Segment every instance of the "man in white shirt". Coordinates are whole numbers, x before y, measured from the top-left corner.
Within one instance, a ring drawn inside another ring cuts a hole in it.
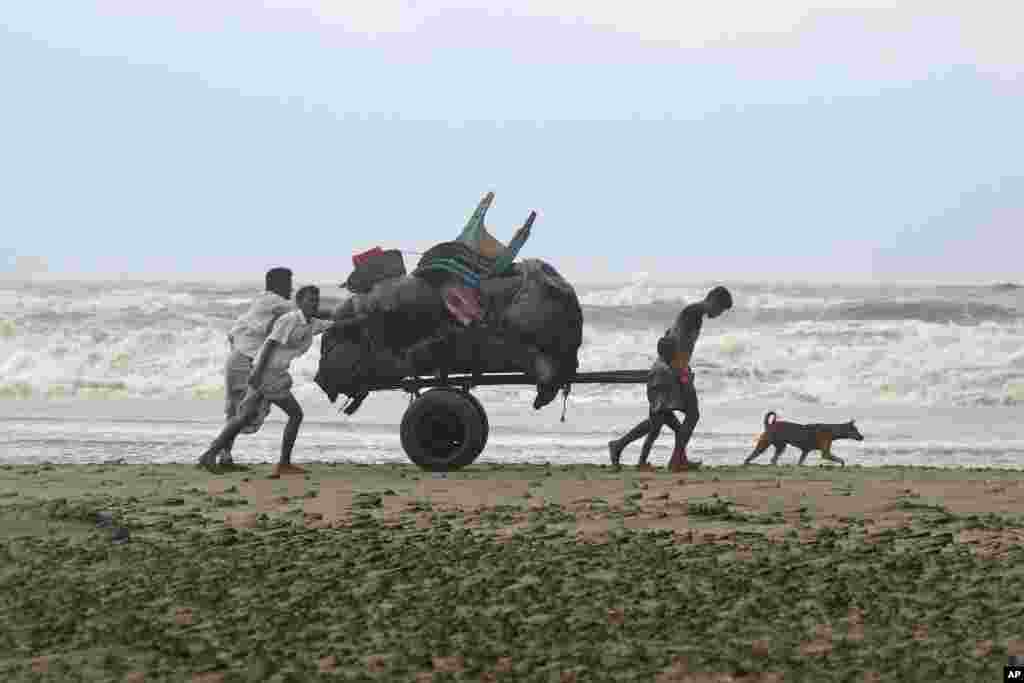
[[[277,267],[268,270],[265,276],[265,291],[255,298],[246,312],[236,320],[229,332],[228,339],[231,350],[225,365],[225,415],[228,422],[238,416],[239,406],[245,394],[253,367],[253,361],[270,332],[275,321],[283,314],[296,309],[291,300],[293,272],[287,268]],[[240,432],[250,434],[259,431],[269,411],[269,403],[265,410],[252,418]],[[233,438],[225,443],[220,453],[219,464],[225,467],[233,467],[232,450],[234,442]]]
[[[269,411],[270,404],[276,405],[286,413],[288,420],[283,434],[280,460],[270,477],[276,478],[283,474],[300,474],[305,471],[291,464],[291,455],[303,415],[301,408],[291,391],[293,381],[289,371],[290,363],[310,349],[314,335],[322,333],[334,325],[333,321],[312,318],[319,308],[319,289],[312,285],[300,289],[295,296],[298,309],[280,316],[260,349],[248,382],[248,389],[238,408],[238,415],[229,421],[199,460],[199,466],[214,467],[216,454],[253,420]]]

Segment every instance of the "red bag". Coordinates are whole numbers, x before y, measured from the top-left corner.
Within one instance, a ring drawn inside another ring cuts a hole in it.
[[[381,247],[377,246],[367,251],[353,255],[352,259],[354,268],[358,268],[373,257],[382,255],[383,251]]]
[[[354,270],[346,281],[343,286],[355,293],[366,293],[370,291],[376,282],[395,277],[404,276],[406,272],[403,256],[399,250],[392,249],[386,250],[377,247],[369,251],[354,256],[352,261],[356,264]]]

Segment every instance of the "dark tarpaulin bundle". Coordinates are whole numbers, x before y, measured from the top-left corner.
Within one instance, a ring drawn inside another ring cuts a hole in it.
[[[342,325],[324,335],[317,381],[333,403],[340,393],[355,397],[409,376],[438,373],[524,372],[536,377],[538,392],[535,408],[548,404],[576,373],[582,336],[582,313],[575,290],[552,266],[538,259],[513,260],[527,237],[536,215],[533,211],[508,248],[498,244],[493,257],[474,247],[487,234],[482,222],[494,194],[489,192],[478,206],[459,239],[436,245],[424,253],[412,275],[401,273],[375,281],[368,290],[358,292],[339,307],[334,316]]]

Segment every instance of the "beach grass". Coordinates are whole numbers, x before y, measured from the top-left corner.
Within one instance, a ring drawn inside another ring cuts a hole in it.
[[[1023,653],[1024,471],[772,466],[709,468],[680,476],[592,466],[476,465],[441,479],[406,465],[312,464],[305,475],[268,480],[269,465],[216,476],[186,465],[0,465],[0,681],[728,681],[983,681],[1000,676],[1008,654]]]

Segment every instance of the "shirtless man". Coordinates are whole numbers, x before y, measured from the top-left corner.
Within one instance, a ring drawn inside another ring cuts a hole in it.
[[[650,450],[665,424],[675,432],[675,447],[668,469],[674,472],[700,467],[700,461],[687,460],[686,448],[699,418],[699,410],[690,361],[702,327],[704,316],[715,318],[732,307],[732,296],[725,287],[719,286],[711,290],[702,301],[683,307],[674,324],[659,341],[658,350],[659,357],[650,370],[647,391],[649,406],[649,417],[620,438],[608,442],[611,464],[618,469],[622,453],[627,444],[646,436],[637,468],[648,471],[652,469],[647,461]],[[673,411],[685,413],[685,419],[681,424]]]

